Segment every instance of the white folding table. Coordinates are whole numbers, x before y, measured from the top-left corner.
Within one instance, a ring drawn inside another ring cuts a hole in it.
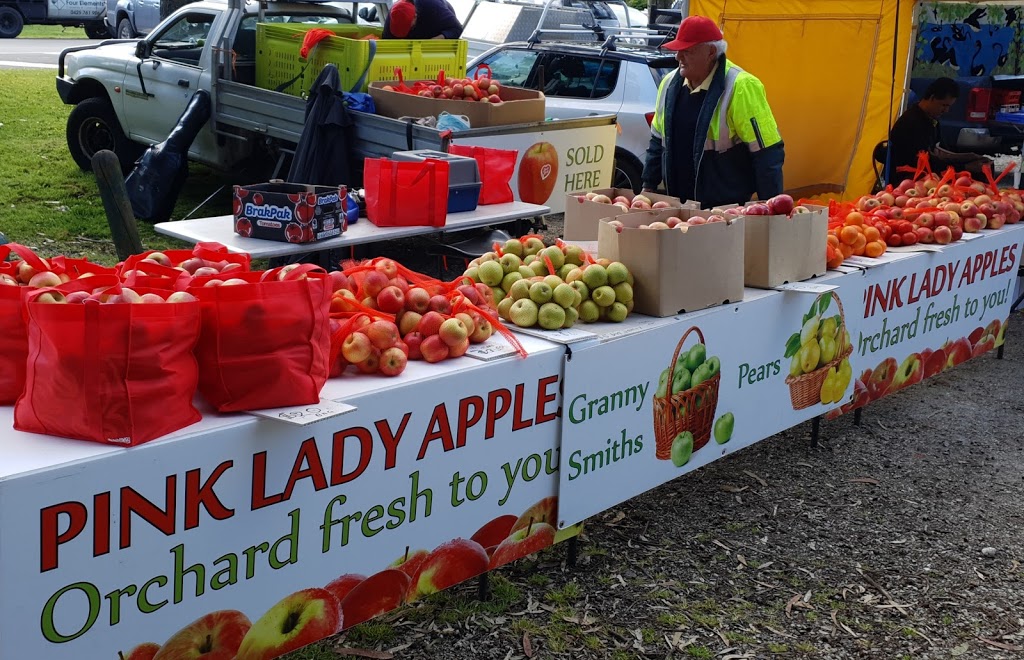
[[[201,218],[183,221],[173,221],[156,224],[154,229],[159,233],[193,243],[213,241],[226,246],[233,253],[248,253],[254,258],[273,258],[306,254],[370,243],[437,233],[455,232],[516,221],[548,214],[551,207],[518,202],[481,206],[473,211],[449,214],[443,227],[421,226],[397,227],[378,227],[365,218],[361,218],[339,237],[308,243],[292,243],[242,237],[234,232],[233,216],[229,215]]]

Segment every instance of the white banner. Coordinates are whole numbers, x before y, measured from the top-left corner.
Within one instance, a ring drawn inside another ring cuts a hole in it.
[[[936,253],[896,255],[890,262],[870,269],[816,279],[813,286],[794,287],[740,303],[682,316],[674,324],[598,345],[574,347],[564,372],[559,524],[571,525],[743,447],[819,415],[849,409],[913,384],[1001,344],[1019,261],[1024,227],[991,232]],[[675,387],[660,384],[666,373]],[[816,348],[807,340],[817,336]]]
[[[350,401],[359,410],[303,428],[264,419],[231,426],[207,435],[184,437],[102,456],[96,460],[0,481],[0,657],[61,659],[114,658],[145,642],[170,647],[207,639],[234,658],[239,645],[248,645],[248,658],[265,646],[276,654],[307,644],[366,618],[469,578],[554,541],[558,422],[561,350],[553,347],[534,355],[481,363],[435,380],[427,380]],[[284,636],[279,628],[292,613],[305,628]],[[192,633],[171,639],[188,625]]]
[[[611,186],[617,126],[613,124],[581,128],[542,131],[535,133],[514,133],[452,141],[457,143],[518,151],[517,163],[510,182],[515,199],[525,202],[549,206],[552,213],[564,213],[565,194]],[[557,127],[557,120],[551,123]]]

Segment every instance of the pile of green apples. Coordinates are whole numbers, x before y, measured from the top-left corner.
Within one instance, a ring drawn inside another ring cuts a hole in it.
[[[716,356],[706,357],[706,346],[702,343],[696,343],[687,351],[681,351],[676,360],[674,371],[670,368],[665,369],[660,376],[656,396],[663,397],[667,395],[670,387],[673,395],[698,386],[705,381],[709,380],[720,372],[720,359]],[[679,412],[685,415],[685,410]]]
[[[463,276],[490,287],[499,317],[521,328],[538,327],[549,330],[572,327],[578,319],[588,323],[603,320],[621,323],[633,309],[633,276],[624,264],[603,259],[590,264],[582,248],[575,245],[547,246],[538,237],[522,239],[509,239],[500,252],[488,252],[470,262]]]

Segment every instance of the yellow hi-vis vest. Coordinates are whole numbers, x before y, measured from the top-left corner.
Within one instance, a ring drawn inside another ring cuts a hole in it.
[[[762,83],[755,77],[726,59],[724,89],[713,115],[705,141],[704,150],[722,152],[739,144],[746,144],[753,153],[764,147],[769,147],[782,141],[776,122],[768,104]],[[665,144],[665,111],[667,103],[667,92],[673,80],[678,80],[678,84],[683,85],[678,67],[663,78],[659,86],[654,118],[651,125],[652,133]],[[752,123],[751,118],[756,120],[760,134],[760,141]]]

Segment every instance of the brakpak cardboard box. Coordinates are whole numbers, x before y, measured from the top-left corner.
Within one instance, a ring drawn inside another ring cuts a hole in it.
[[[376,114],[392,118],[437,116],[446,111],[451,114],[467,116],[472,128],[539,122],[543,122],[545,118],[545,98],[542,92],[515,87],[503,87],[500,93],[503,100],[497,104],[424,97],[383,89],[384,86],[395,86],[398,82],[376,81],[369,84],[368,91],[375,104]]]
[[[745,261],[744,278],[746,286],[762,288],[772,288],[782,284],[805,280],[826,273],[826,246],[828,226],[828,208],[821,206],[808,206],[810,213],[798,213],[790,217],[784,215],[762,216],[745,215]]]
[[[291,183],[275,180],[268,183],[242,186],[234,185],[233,210],[235,233],[245,237],[296,243],[306,243],[340,236],[347,228],[347,190],[345,186],[320,186]]]
[[[640,226],[677,217],[687,220],[695,216],[708,217],[712,213],[690,209],[662,209],[655,211],[632,212],[614,217],[625,226],[620,233],[607,219],[599,221],[598,256],[623,262],[634,276],[634,312],[653,316],[663,317],[743,300],[744,288],[744,218],[731,218],[727,221],[688,227],[685,233],[677,229],[639,229]]]
[[[598,224],[601,219],[615,217],[623,212],[612,204],[591,201],[584,198],[586,192],[567,194],[564,217],[563,238],[568,241],[593,241],[598,239]],[[690,201],[683,203],[679,198],[653,193],[643,193],[653,202],[666,202],[673,208],[686,208],[699,209],[699,203]],[[635,196],[632,190],[620,188],[606,188],[589,191],[594,193],[604,195],[613,200],[620,195],[632,201]]]

